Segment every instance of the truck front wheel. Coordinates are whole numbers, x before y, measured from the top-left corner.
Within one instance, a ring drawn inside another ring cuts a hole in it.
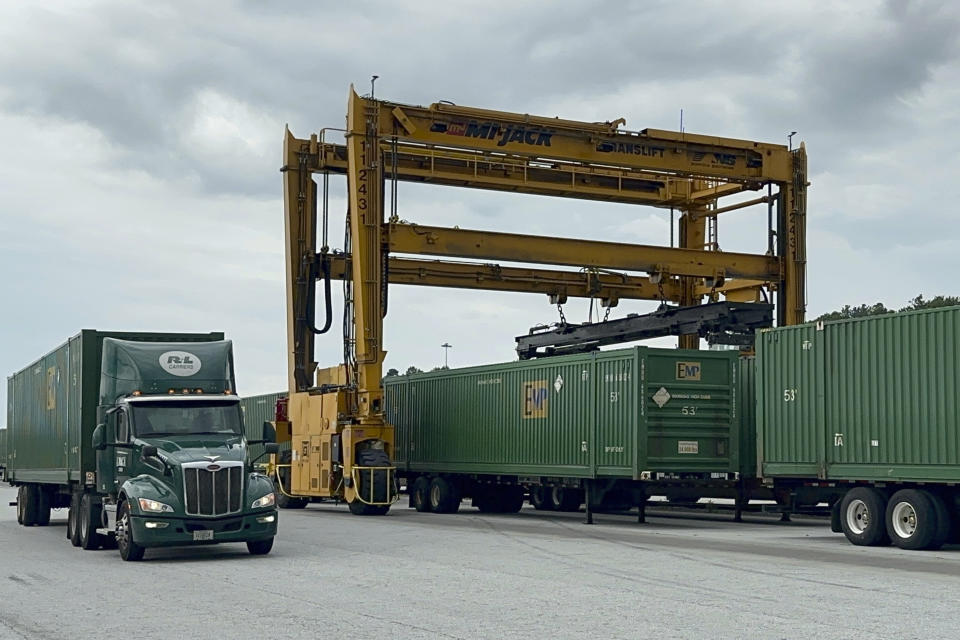
[[[248,550],[251,555],[267,555],[271,550],[273,545],[274,539],[273,537],[265,540],[249,541],[246,543]]]
[[[134,542],[128,503],[125,501],[120,504],[117,514],[116,527],[116,540],[121,558],[125,561],[137,561],[143,558],[145,549]]]

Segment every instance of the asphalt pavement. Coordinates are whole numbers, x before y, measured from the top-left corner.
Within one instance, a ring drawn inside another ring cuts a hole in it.
[[[81,551],[65,540],[66,511],[54,511],[51,526],[24,528],[16,524],[12,488],[0,487],[0,638],[329,638],[631,638],[856,638],[960,638],[960,545],[929,553],[852,546],[821,519],[797,518],[786,524],[769,515],[748,515],[744,523],[734,523],[730,515],[653,511],[645,525],[628,516],[598,514],[595,526],[582,524],[582,514],[543,513],[527,508],[517,515],[484,515],[469,507],[454,515],[420,514],[400,503],[385,517],[354,517],[342,506],[315,504],[302,511],[281,511],[280,533],[271,555],[253,558],[242,544],[147,551],[144,562],[124,564],[116,551]]]

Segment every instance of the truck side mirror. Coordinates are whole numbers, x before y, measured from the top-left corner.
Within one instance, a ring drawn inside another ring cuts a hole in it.
[[[276,430],[273,424],[266,420],[263,424],[263,430],[262,439],[267,442],[275,442],[276,438]]]
[[[280,445],[275,442],[270,442],[265,444],[265,453],[268,455],[274,455],[279,453]]]
[[[92,436],[92,445],[95,450],[102,450],[106,449],[106,446],[104,438],[105,424],[98,424],[94,430]]]
[[[158,457],[158,451],[156,445],[144,445],[141,449],[141,458],[154,458]]]

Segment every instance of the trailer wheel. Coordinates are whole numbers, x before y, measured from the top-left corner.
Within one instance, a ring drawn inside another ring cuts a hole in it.
[[[50,521],[51,513],[51,493],[43,486],[36,485],[36,489],[35,518],[34,523],[38,526],[48,526]]]
[[[949,540],[950,540],[953,532],[953,519],[947,505],[946,501],[941,495],[931,492],[924,492],[929,496],[934,507],[936,514],[938,525],[938,529],[928,549],[938,549]]]
[[[271,551],[274,541],[274,537],[272,537],[265,540],[247,541],[246,544],[248,551],[251,555],[266,555]]]
[[[884,521],[886,503],[884,495],[875,489],[867,487],[856,487],[845,494],[842,500],[840,509],[842,531],[852,544],[860,546],[876,546],[889,543],[889,539]]]
[[[67,536],[73,547],[81,547],[79,524],[79,517],[81,492],[72,492],[68,515]]]
[[[117,513],[116,528],[116,533],[115,533],[117,545],[121,558],[125,561],[139,561],[144,557],[145,548],[139,545],[134,541],[128,501],[120,503]]]
[[[500,493],[493,487],[483,487],[477,489],[474,493],[472,503],[481,513],[497,513],[503,510]]]
[[[934,547],[935,538],[939,535],[941,528],[933,498],[928,492],[912,489],[906,489],[896,492],[889,502],[886,511],[886,519],[887,529],[892,541],[897,547],[908,550],[930,549]]]
[[[551,494],[551,502],[555,510],[566,512],[574,512],[579,511],[582,500],[581,492],[575,489],[558,485],[553,487]]]
[[[542,485],[538,485],[531,490],[530,495],[530,504],[537,510],[551,510],[554,508],[550,498],[550,492],[549,488]]]
[[[429,501],[431,510],[435,513],[456,513],[460,505],[460,493],[455,484],[441,477],[436,477],[430,482]]]
[[[507,486],[502,489],[499,497],[500,511],[504,513],[517,513],[522,509],[524,500],[524,492],[522,487],[518,486]]]
[[[78,516],[78,520],[80,547],[86,550],[91,550],[99,548],[102,543],[102,536],[95,531],[101,521],[101,511],[102,507],[99,503],[94,503],[92,496],[85,492],[80,499],[80,507]]]
[[[18,523],[24,526],[33,526],[36,522],[36,496],[37,486],[30,484],[27,484],[18,486],[17,513],[17,519]]]
[[[414,482],[410,490],[410,494],[411,506],[418,512],[429,512],[431,508],[429,500],[430,484],[429,479],[424,476],[418,476]]]

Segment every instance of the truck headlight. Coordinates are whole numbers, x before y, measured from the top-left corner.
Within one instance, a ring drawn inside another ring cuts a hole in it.
[[[251,508],[260,508],[272,506],[275,504],[275,494],[271,492],[256,500],[251,504]]]
[[[156,513],[163,513],[172,512],[175,510],[171,506],[157,501],[144,498],[139,498],[139,504],[140,508],[143,512]]]

